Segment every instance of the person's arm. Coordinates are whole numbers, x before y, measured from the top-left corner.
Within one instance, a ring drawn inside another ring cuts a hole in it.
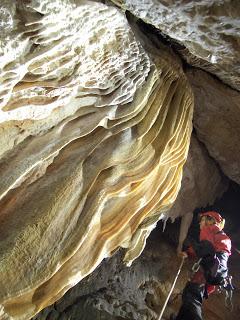
[[[196,240],[189,236],[184,240],[182,248],[182,252],[180,252],[180,256],[185,257],[195,258],[197,256],[195,251],[194,248],[197,244]]]

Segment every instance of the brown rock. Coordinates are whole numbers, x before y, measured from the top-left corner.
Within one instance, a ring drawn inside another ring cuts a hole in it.
[[[223,172],[232,180],[240,184],[240,146],[239,142],[240,132],[240,94],[236,91],[231,89],[205,72],[198,70],[191,70],[186,73],[193,88],[195,100],[194,123],[198,138],[204,143],[210,154],[220,166]]]

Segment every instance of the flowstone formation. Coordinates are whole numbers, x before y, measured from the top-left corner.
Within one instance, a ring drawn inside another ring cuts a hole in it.
[[[0,190],[0,320],[28,319],[63,296],[65,292],[89,274],[107,257],[120,247],[126,248],[125,262],[130,264],[142,251],[147,237],[158,220],[164,217],[176,198],[181,185],[182,169],[187,157],[192,126],[192,93],[178,58],[162,45],[157,48],[146,38],[132,30],[123,14],[115,8],[97,2],[79,1],[22,0],[18,1],[3,1],[0,13],[2,26],[0,53],[1,81],[0,104],[1,133]]]
[[[202,207],[213,203],[223,192],[226,184],[216,164],[209,156],[203,145],[199,143],[194,134],[192,134],[188,158],[184,166],[181,189],[173,206],[168,212],[169,219],[164,229],[165,221],[160,223],[147,240],[147,245],[140,257],[134,261],[131,267],[127,268],[122,262],[123,251],[119,250],[112,258],[105,259],[96,270],[70,290],[58,301],[51,306],[46,308],[31,320],[91,320],[95,319],[114,320],[120,319],[133,320],[155,320],[160,313],[168,294],[175,275],[180,262],[176,255],[176,248],[180,239],[180,245],[186,234],[186,229],[191,218],[193,210],[197,207]],[[163,318],[167,320],[172,312],[177,312],[181,302],[181,293],[189,275],[186,268],[186,263],[174,290]],[[225,319],[227,311],[221,306],[216,310],[211,301],[206,305],[211,311],[207,310],[206,319],[210,319],[211,313],[217,317],[213,320]],[[215,298],[218,304],[224,305],[224,296],[217,295]],[[180,229],[177,218],[175,225],[170,222],[181,215],[182,216]],[[238,299],[237,294],[233,299],[236,306]],[[168,245],[169,238],[175,247]],[[237,315],[237,309],[233,314]],[[193,266],[191,261],[189,267]]]
[[[137,320],[155,320],[160,311],[172,282],[172,273],[176,271],[179,261],[176,257],[174,249],[166,243],[162,237],[157,233],[155,229],[148,239],[146,247],[142,254],[133,264],[131,268],[124,266],[121,261],[122,251],[117,252],[112,258],[106,260],[89,276],[66,293],[63,298],[50,307],[45,309],[31,320],[45,320],[49,319],[54,320],[91,320],[95,319],[112,320],[120,319]],[[180,290],[176,288],[173,294],[176,300],[176,295],[180,296]],[[180,279],[178,283],[184,286],[184,280]],[[177,264],[170,264],[172,260],[176,260]],[[186,271],[181,274],[186,276]],[[163,318],[166,319],[166,313]]]
[[[240,90],[240,24],[239,20],[240,12],[240,2],[237,0],[225,0],[221,1],[215,0],[200,0],[196,1],[192,0],[185,1],[181,0],[147,0],[143,1],[135,0],[111,0],[116,4],[125,10],[129,10],[137,17],[150,24],[154,25],[161,32],[177,42],[176,47],[184,58],[192,65],[202,68],[215,74],[224,82],[228,84],[233,88]]]

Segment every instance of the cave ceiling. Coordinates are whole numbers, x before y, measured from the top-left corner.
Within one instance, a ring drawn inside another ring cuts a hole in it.
[[[62,297],[68,290],[94,271],[101,262],[120,248],[124,249],[123,261],[129,266],[142,253],[148,237],[158,221],[183,216],[179,241],[183,239],[195,208],[211,204],[226,191],[229,179],[240,183],[239,110],[239,1],[150,1],[102,1],[30,0],[2,1],[0,11],[0,178],[0,320],[27,320]],[[139,18],[154,28],[145,27]],[[131,12],[131,17],[126,17],[126,10]]]
[[[240,45],[240,22],[239,18],[240,4],[239,0],[224,0],[220,1],[216,0],[185,1],[181,0],[148,0],[144,1],[132,0],[113,0],[113,2],[123,9],[131,12],[137,17],[159,29],[165,35],[176,41],[180,45],[179,51],[182,55],[190,64],[204,69],[218,76],[224,82],[236,89],[240,91],[240,53],[239,49]]]

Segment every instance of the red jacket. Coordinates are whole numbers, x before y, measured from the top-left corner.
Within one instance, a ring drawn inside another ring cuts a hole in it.
[[[208,295],[216,289],[214,284],[218,284],[227,274],[227,263],[228,257],[231,253],[231,241],[229,237],[216,225],[213,225],[204,227],[200,230],[200,242],[206,240],[210,242],[213,246],[218,258],[213,265],[214,260],[205,263],[205,267],[201,270],[195,273],[191,281],[200,284],[204,284],[207,279],[206,287],[206,291]],[[193,253],[195,251],[191,248],[189,253]],[[211,278],[208,276],[212,276]]]
[[[202,228],[200,231],[200,241],[205,240],[207,240],[212,243],[216,252],[225,252],[229,254],[230,256],[231,252],[231,241],[229,237],[222,231],[221,231],[217,225],[210,225],[212,226],[207,226]]]

